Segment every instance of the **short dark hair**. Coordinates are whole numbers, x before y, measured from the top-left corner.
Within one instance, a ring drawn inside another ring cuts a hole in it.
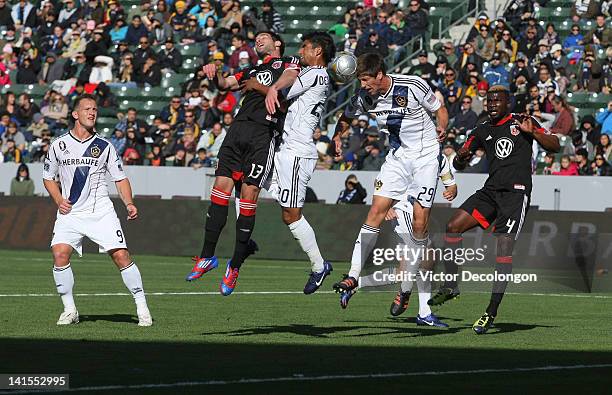
[[[132,111],[137,112],[137,109],[133,107],[129,107],[127,110],[127,112]]]
[[[94,95],[85,93],[79,96],[78,95],[74,101],[72,111],[75,111],[79,106],[81,101],[84,100],[89,99],[87,100],[92,100],[95,102],[97,102],[96,98]]]
[[[357,60],[357,64],[356,73],[357,77],[364,75],[373,76],[373,77],[377,76],[379,72],[386,74],[386,67],[384,62],[384,58],[380,55],[376,53],[367,53],[360,56]]]
[[[321,31],[313,31],[302,36],[302,42],[309,41],[313,47],[322,49],[323,60],[328,64],[335,56],[336,50],[334,42],[332,38],[328,33]]]
[[[236,39],[244,42],[245,41],[246,41],[244,36],[241,34],[234,34],[232,37],[232,39]]]
[[[29,173],[29,169],[27,165],[23,163],[19,165],[15,179],[18,181],[19,181],[19,173],[23,170],[25,170],[27,173],[26,177],[25,175],[25,180],[29,180],[30,178]]]
[[[257,36],[263,34],[267,34],[271,36],[274,41],[280,41],[281,45],[279,49],[280,55],[281,56],[283,56],[285,49],[285,45],[284,41],[279,34],[276,33],[271,31],[262,31],[258,33],[257,32]]]

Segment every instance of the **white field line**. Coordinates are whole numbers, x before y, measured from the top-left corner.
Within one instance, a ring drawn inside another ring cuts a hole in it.
[[[612,295],[569,294],[564,294],[528,293],[506,293],[506,295],[525,296],[538,296],[579,298],[592,299],[612,299]],[[219,295],[219,292],[214,291],[202,292],[188,292],[171,291],[167,292],[146,292],[146,296],[173,296],[210,295]],[[238,291],[233,295],[282,295],[303,294],[303,291]],[[0,297],[57,297],[57,293],[18,293],[16,294],[0,294]],[[130,296],[132,294],[121,292],[115,293],[78,293],[73,295],[80,297],[93,297],[116,296]],[[395,291],[367,291],[366,293],[391,293]],[[317,291],[317,294],[332,294],[336,291]],[[489,294],[489,292],[466,292],[466,294]]]
[[[585,369],[612,368],[612,364],[596,364],[584,365],[575,365],[558,366],[554,365],[534,367],[500,368],[484,369],[410,372],[384,373],[371,373],[367,374],[307,376],[299,374],[293,376],[266,378],[248,378],[233,380],[217,380],[146,384],[94,386],[52,390],[44,390],[45,393],[50,392],[106,391],[185,387],[217,385],[257,384],[262,383],[295,382],[321,381],[355,379],[378,379],[408,377],[429,376],[464,375],[479,374],[506,373],[574,370]],[[0,394],[18,394],[43,392],[43,390],[12,391],[0,391]]]

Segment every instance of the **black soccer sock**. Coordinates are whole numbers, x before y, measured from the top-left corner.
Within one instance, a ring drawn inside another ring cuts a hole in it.
[[[229,200],[230,196],[229,194],[214,187],[211,193],[211,204],[207,213],[207,218],[205,226],[205,239],[200,257],[210,257],[214,256],[216,247],[221,232],[227,221]]]
[[[456,251],[462,248],[463,237],[459,234],[455,233],[446,233],[444,239],[444,249],[443,260],[445,268],[445,274],[457,276],[459,271],[458,265],[456,263],[454,258],[456,255]],[[458,282],[455,280],[446,280],[444,284],[444,288],[455,288],[458,286]],[[452,252],[452,254],[446,252],[448,251]]]
[[[508,279],[501,280],[512,273],[512,256],[497,256],[495,270],[496,278],[493,283],[492,292],[490,302],[486,310],[487,314],[494,317],[497,315],[497,311],[505,292],[508,283]]]
[[[230,265],[233,268],[240,268],[248,254],[248,243],[251,237],[255,225],[256,201],[241,199],[240,202],[240,214],[236,222],[236,241],[233,256]]]

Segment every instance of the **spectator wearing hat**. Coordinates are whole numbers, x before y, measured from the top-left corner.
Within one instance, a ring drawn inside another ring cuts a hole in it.
[[[128,27],[125,22],[123,18],[118,18],[113,24],[113,28],[109,30],[109,35],[113,44],[117,44],[122,41],[126,40],[128,29]]]
[[[174,34],[181,32],[184,28],[187,22],[188,14],[186,7],[186,1],[180,0],[174,3],[175,8],[175,12],[171,14],[168,23],[172,27]]]
[[[228,65],[232,72],[239,69],[240,61],[240,57],[243,52],[246,52],[248,61],[249,60],[248,64],[252,66],[257,64],[258,60],[258,57],[253,48],[248,45],[245,39],[242,35],[237,34],[232,37],[232,45],[235,49],[228,61]]]
[[[63,75],[63,66],[56,61],[56,55],[51,52],[46,55],[45,62],[42,67],[37,77],[38,81],[40,85],[46,85],[51,83],[57,80],[61,80]]]
[[[345,187],[340,193],[336,203],[339,204],[365,204],[365,199],[367,196],[367,192],[363,187],[358,180],[356,175],[350,174],[345,181]]]
[[[563,55],[562,46],[559,44],[554,44],[551,48],[550,53],[551,63],[554,70],[556,70],[560,68],[567,69],[568,65],[568,59]]]
[[[194,15],[189,15],[186,25],[179,36],[179,40],[180,44],[193,44],[197,42],[202,42],[211,38],[214,35],[210,35],[205,34],[198,24],[197,19]],[[167,37],[172,35],[171,29],[169,29],[169,33]],[[164,24],[164,30],[168,25]]]
[[[582,149],[586,150],[587,156],[586,154],[587,159],[592,159],[595,153],[594,146],[592,143],[584,138],[582,133],[578,131],[576,131],[570,134],[571,139],[572,140],[563,147],[563,155],[569,155],[575,161],[575,156],[578,150]]]
[[[275,10],[273,4],[271,0],[263,0],[261,10],[261,20],[266,26],[268,30],[273,32],[279,34],[283,33],[285,28],[283,23],[282,18],[279,12]]]
[[[97,56],[103,55],[107,55],[108,48],[105,40],[104,39],[104,33],[103,29],[94,29],[93,34],[93,40],[87,43],[84,53],[87,62],[93,66],[94,60]]]
[[[481,25],[479,28],[479,34],[472,42],[476,49],[476,53],[482,58],[487,61],[491,60],[496,48],[496,43],[495,38],[491,35],[489,27],[486,25]]]
[[[483,26],[489,27],[490,23],[489,19],[486,13],[481,13],[475,21],[473,25],[470,30],[466,39],[466,42],[471,42],[480,35],[480,28]]]
[[[460,95],[455,88],[452,88],[447,91],[445,98],[445,103],[447,108],[449,119],[451,123],[453,122],[455,117],[457,116],[461,109]]]
[[[113,78],[112,69],[114,63],[112,58],[108,56],[97,56],[94,60],[94,66],[91,70],[89,81],[92,84],[107,83],[112,82]]]
[[[596,93],[600,92],[601,88],[600,84],[602,79],[602,70],[594,55],[594,53],[586,50],[584,59],[578,64],[577,79],[576,84],[574,87],[574,92],[579,90]]]
[[[420,50],[417,56],[418,60],[418,64],[410,68],[408,75],[414,75],[419,76],[427,81],[431,81],[435,80],[436,74],[436,70],[435,66],[428,62],[428,53],[424,50]]]
[[[79,53],[83,53],[85,50],[87,42],[86,39],[82,38],[80,31],[78,29],[71,31],[67,42],[67,47],[65,47],[61,57],[68,59],[73,58]]]
[[[224,62],[225,57],[223,53],[224,52],[217,52],[212,55],[212,63],[216,65],[218,71],[225,77],[227,77],[230,73],[230,69]]]
[[[379,142],[376,142],[365,147],[367,154],[361,162],[361,170],[368,171],[379,171],[385,161],[385,158],[383,153]]]
[[[366,133],[367,128],[368,130],[369,124],[369,116],[366,114],[362,114],[356,119],[351,126],[351,134],[360,138],[365,137]]]
[[[601,132],[599,126],[598,126],[594,116],[590,114],[586,114],[581,120],[578,130],[582,133],[584,138],[589,141],[594,145],[600,144],[600,140]]]
[[[449,64],[453,65],[457,62],[458,58],[456,53],[456,49],[451,41],[446,41],[448,42],[440,43],[434,45],[433,50],[437,57],[444,56]]]
[[[355,155],[360,162],[368,155],[369,151],[368,146],[379,142],[379,133],[377,127],[372,126],[372,127],[368,126],[361,137],[362,141],[359,148],[355,153]]]
[[[585,35],[584,40],[584,45],[593,45],[596,49],[601,48],[605,48],[609,47],[612,43],[612,30],[606,24],[606,20],[604,14],[597,14],[595,21],[595,27],[589,32]]]
[[[67,60],[63,67],[63,79],[66,80],[71,78],[75,78],[80,81],[89,81],[90,76],[92,69],[90,65],[86,63],[86,59],[85,54],[81,52],[74,55],[74,59]]]
[[[483,77],[488,82],[489,86],[500,85],[508,88],[510,87],[509,74],[505,67],[501,62],[501,54],[497,52],[493,56],[489,65],[484,72]]]
[[[175,47],[174,42],[172,38],[167,38],[162,49],[158,52],[157,57],[159,61],[159,66],[162,72],[166,73],[169,72],[178,73],[182,64],[183,60],[182,56],[179,50]]]
[[[473,98],[471,108],[478,116],[485,110],[484,105],[486,101],[487,92],[489,87],[487,81],[480,81],[477,85],[478,90],[477,91],[477,95]]]

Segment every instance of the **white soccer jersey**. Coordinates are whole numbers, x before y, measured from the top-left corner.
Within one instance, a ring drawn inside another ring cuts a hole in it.
[[[440,162],[439,178],[445,188],[457,184],[449,161],[445,155],[441,154],[440,156],[441,164]],[[412,209],[413,201],[418,195],[419,191],[408,191],[405,196],[404,196],[394,205],[394,209],[402,210],[403,211],[412,213]]]
[[[280,150],[287,150],[298,157],[318,159],[316,147],[313,140],[313,132],[318,124],[326,100],[329,87],[329,77],[325,67],[319,66],[311,66],[302,70],[286,97],[290,102],[284,125],[284,130]]]
[[[424,152],[439,146],[435,127],[431,113],[437,111],[442,105],[428,84],[421,77],[387,74],[391,79],[390,89],[384,94],[377,97],[372,97],[363,89],[359,89],[353,97],[345,110],[345,115],[350,118],[355,118],[362,114],[367,113],[375,116],[380,130],[389,134],[389,143],[395,153],[401,147],[403,151],[410,154]]]
[[[43,178],[47,180],[55,180],[58,175],[62,191],[62,196],[70,201],[72,209],[69,215],[74,215],[101,212],[114,208],[109,198],[105,174],[109,172],[113,181],[119,181],[126,178],[122,165],[122,162],[112,144],[104,138],[94,135],[82,142],[68,132],[53,141],[44,162]]]

